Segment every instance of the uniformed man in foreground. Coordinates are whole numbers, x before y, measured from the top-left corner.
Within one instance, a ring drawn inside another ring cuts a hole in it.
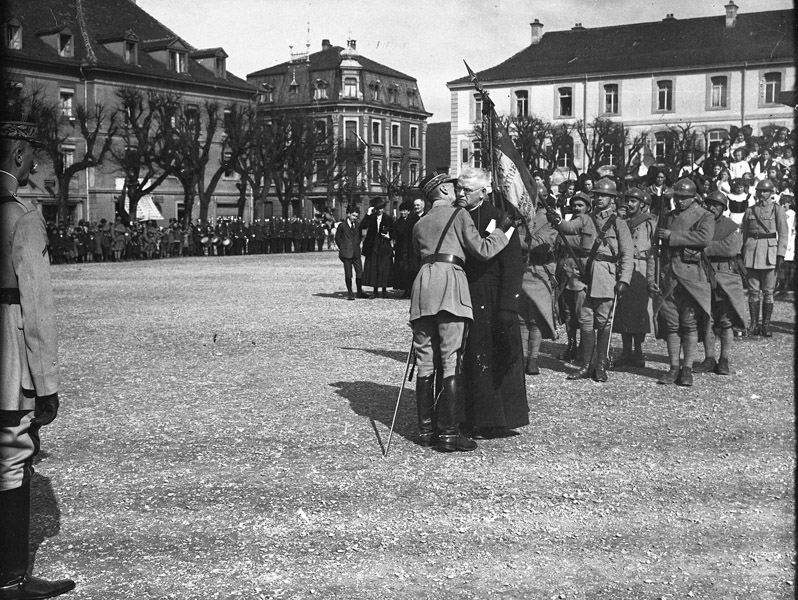
[[[711,289],[708,271],[702,260],[702,252],[712,240],[715,225],[713,214],[705,210],[696,202],[697,193],[695,182],[684,177],[673,186],[675,209],[663,216],[654,237],[661,243],[659,250],[660,269],[659,280],[650,285],[650,293],[660,296],[654,318],[659,319],[659,335],[666,338],[670,369],[657,382],[663,384],[693,385],[692,365],[696,354],[699,312],[703,312],[708,318],[711,313]],[[685,355],[680,367],[680,348]]]
[[[56,419],[59,407],[59,376],[54,299],[50,280],[48,242],[43,216],[30,202],[17,196],[18,187],[27,185],[29,176],[35,169],[36,130],[34,124],[22,115],[2,114],[0,118],[0,464],[0,598],[7,600],[50,598],[69,591],[76,586],[72,580],[48,581],[28,574],[29,560],[30,499],[33,459],[39,448],[39,429]]]
[[[421,193],[432,205],[431,210],[413,227],[413,247],[422,264],[411,291],[410,321],[413,328],[413,344],[418,366],[416,393],[421,446],[436,445],[436,449],[446,452],[475,450],[478,445],[460,432],[460,424],[466,420],[461,390],[463,377],[461,369],[462,356],[467,334],[467,325],[473,318],[470,293],[464,267],[466,253],[487,260],[505,248],[513,232],[513,221],[504,215],[497,227],[487,238],[482,238],[465,209],[452,207],[455,196],[455,180],[445,172],[435,171],[423,178],[419,185]],[[436,365],[442,372],[442,385],[436,402],[434,387]]]

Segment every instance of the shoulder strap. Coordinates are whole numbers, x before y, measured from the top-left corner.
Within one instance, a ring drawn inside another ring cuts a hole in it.
[[[613,226],[617,217],[617,213],[613,213],[607,220],[603,226],[599,227],[596,219],[593,213],[589,215],[597,232],[596,238],[588,256],[585,267],[585,274],[589,273],[599,248],[603,241],[609,228]]]
[[[438,243],[435,251],[435,255],[439,253],[446,235],[458,213],[461,209],[460,207],[456,207],[453,212],[450,218],[446,224],[442,232]]]
[[[750,208],[755,219],[761,228],[765,230],[766,233],[772,233],[767,226],[765,226],[763,222],[761,220],[756,210],[757,204]],[[773,208],[773,212],[775,213],[775,205]]]

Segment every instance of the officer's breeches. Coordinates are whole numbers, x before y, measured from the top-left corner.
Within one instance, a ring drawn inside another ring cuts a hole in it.
[[[7,491],[21,487],[23,483],[29,481],[33,472],[32,465],[33,458],[39,449],[39,442],[38,427],[31,428],[31,420],[34,416],[34,411],[0,411],[0,491]]]
[[[435,364],[439,361],[445,378],[455,375],[464,345],[465,328],[466,320],[446,312],[442,312],[434,316],[421,317],[413,322],[414,344],[417,359],[418,377],[426,377],[432,375],[435,369]]]
[[[613,298],[598,298],[586,297],[579,313],[579,320],[581,332],[591,332],[595,329],[602,330],[609,326],[609,320],[613,302]]]
[[[755,302],[761,300],[765,303],[772,303],[777,278],[775,269],[748,269],[748,274],[749,288],[748,292],[749,302]]]

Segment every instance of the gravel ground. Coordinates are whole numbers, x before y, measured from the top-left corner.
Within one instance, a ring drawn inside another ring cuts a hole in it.
[[[611,373],[609,384],[564,381],[568,368],[552,358],[563,344],[544,343],[543,374],[527,380],[532,423],[513,438],[481,441],[478,451],[450,456],[416,446],[413,384],[404,395],[388,459],[382,457],[410,343],[406,300],[345,300],[340,262],[332,251],[318,254],[182,259],[147,262],[58,266],[53,268],[61,340],[62,412],[55,424],[45,429],[34,485],[35,574],[49,577],[72,576],[79,585],[68,597],[82,599],[469,598],[535,599],[792,598],[794,594],[794,503],[795,435],[792,302],[776,303],[774,338],[735,341],[731,376],[697,375],[695,387],[658,386],[654,380],[667,366],[664,343],[647,343],[648,369]]]

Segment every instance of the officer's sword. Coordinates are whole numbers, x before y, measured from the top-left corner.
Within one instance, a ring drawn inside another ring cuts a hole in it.
[[[400,402],[406,382],[411,380],[413,375],[412,375],[416,362],[416,354],[415,354],[413,342],[411,340],[411,346],[407,358],[406,367],[399,393],[396,403],[388,438],[385,450],[383,456],[387,457],[390,447],[392,435],[399,408]]]

